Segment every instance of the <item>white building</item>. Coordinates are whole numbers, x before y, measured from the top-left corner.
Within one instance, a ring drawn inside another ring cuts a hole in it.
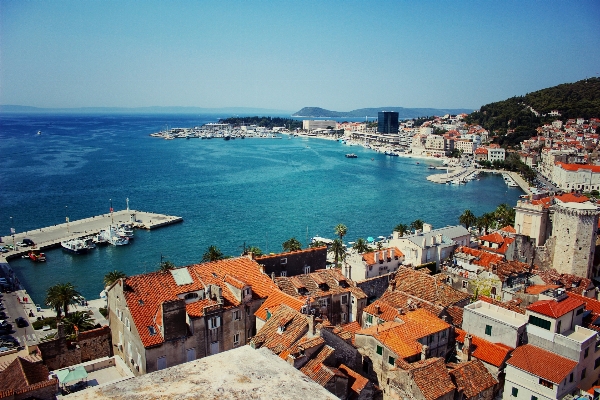
[[[526,331],[527,319],[525,315],[479,300],[464,307],[462,329],[471,334],[482,338],[493,343],[501,343],[514,349],[521,344],[523,340],[523,335]]]
[[[473,155],[476,148],[477,148],[477,144],[471,140],[465,139],[459,139],[454,142],[454,148],[460,150],[464,154]]]
[[[414,234],[406,236],[399,237],[397,232],[394,232],[393,237],[389,242],[390,246],[397,247],[404,254],[405,260],[404,264],[411,264],[416,266],[427,263],[435,262],[438,269],[440,262],[450,257],[454,249],[459,246],[469,246],[471,237],[469,231],[462,226],[450,226],[443,228],[435,229],[429,224],[423,224],[423,231],[418,231]]]
[[[600,166],[593,165],[573,164],[569,164],[560,162],[556,162],[553,167],[551,179],[560,189],[568,191],[572,190],[572,189],[585,191],[600,190]]]
[[[488,161],[492,162],[497,161],[501,161],[502,163],[505,159],[505,149],[500,147],[497,145],[490,145],[488,148]]]
[[[399,249],[392,247],[360,254],[356,253],[352,253],[347,256],[345,261],[346,267],[345,277],[353,280],[359,281],[386,274],[397,270],[400,265],[404,262],[404,255]]]
[[[303,120],[303,130],[308,131],[310,131],[320,129],[327,129],[330,127],[333,129],[337,128],[336,127],[336,121],[332,120]]]

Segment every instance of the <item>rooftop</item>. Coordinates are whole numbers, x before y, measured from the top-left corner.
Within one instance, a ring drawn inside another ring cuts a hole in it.
[[[471,361],[459,364],[453,369],[449,371],[451,377],[457,388],[457,390],[464,393],[464,397],[468,399],[477,396],[482,392],[498,384],[498,381],[493,377],[482,363],[480,360],[473,360]]]
[[[446,307],[470,300],[470,295],[466,293],[459,291],[448,285],[442,282],[443,277],[429,275],[423,272],[400,266],[396,273],[394,278],[390,283],[389,291],[401,291],[439,306]]]
[[[306,400],[308,392],[312,400],[326,399],[331,400],[338,399],[322,387],[309,379],[301,372],[266,349],[253,350],[248,345],[239,348],[207,357],[113,384],[68,395],[71,400],[84,399],[94,400],[111,399],[161,399],[186,398],[193,394],[202,394],[201,398],[210,398],[242,400],[259,398],[263,399]]]
[[[487,317],[511,326],[517,328],[527,324],[527,318],[521,314],[493,304],[479,300],[464,307],[465,311],[473,312]]]
[[[553,318],[558,318],[586,304],[578,299],[571,297],[567,297],[559,301],[553,299],[549,300],[540,300],[528,306],[527,310]]]
[[[514,350],[511,357],[507,362],[507,364],[540,377],[556,384],[560,384],[577,366],[576,362],[530,344],[520,346]]]
[[[472,356],[482,361],[500,368],[513,349],[510,347],[497,343],[493,343],[474,335],[471,335],[471,351]],[[455,340],[460,343],[464,343],[465,336],[468,335],[466,331],[457,328],[455,331],[457,335]]]

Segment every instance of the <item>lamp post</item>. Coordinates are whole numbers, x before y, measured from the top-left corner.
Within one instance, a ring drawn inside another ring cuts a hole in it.
[[[13,223],[13,218],[14,217],[10,216],[11,226],[11,233],[13,241],[13,250],[16,250],[15,243],[15,231]]]
[[[68,210],[68,206],[65,206],[66,223],[67,225],[67,232],[70,233],[69,223]]]
[[[113,213],[112,200],[113,199],[109,199],[110,201],[110,208],[111,220],[111,224],[114,223]]]

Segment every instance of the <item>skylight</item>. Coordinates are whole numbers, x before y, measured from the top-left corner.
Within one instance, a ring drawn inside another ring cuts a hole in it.
[[[177,285],[180,286],[189,284],[193,283],[193,279],[189,273],[188,269],[186,268],[180,268],[178,269],[172,269],[168,271],[172,274],[172,275]]]

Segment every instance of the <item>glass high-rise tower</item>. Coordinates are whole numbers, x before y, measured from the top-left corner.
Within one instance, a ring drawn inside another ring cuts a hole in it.
[[[388,134],[393,133],[398,133],[399,129],[399,113],[391,111],[382,111],[378,113],[378,133],[384,133]]]

